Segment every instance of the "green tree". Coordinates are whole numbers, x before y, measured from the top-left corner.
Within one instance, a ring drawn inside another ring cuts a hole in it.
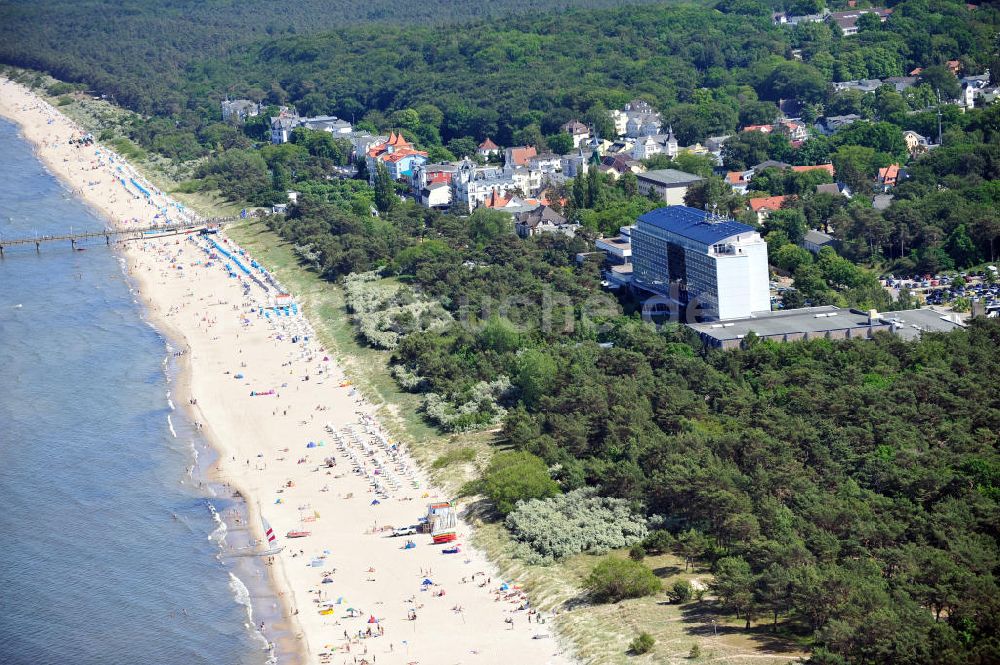
[[[384,163],[379,161],[376,166],[375,184],[374,182],[376,208],[382,213],[387,213],[393,209],[399,201],[398,197],[395,192],[395,187],[391,177]]]
[[[715,568],[715,576],[709,587],[721,600],[724,608],[734,613],[737,617],[744,616],[746,623],[746,629],[750,628],[755,603],[754,596],[755,579],[748,564],[744,559],[737,557],[724,557],[717,562]]]
[[[469,237],[479,245],[484,245],[502,237],[513,233],[513,222],[510,215],[501,211],[483,207],[479,207],[468,217]]]
[[[667,594],[670,601],[676,604],[682,604],[690,601],[693,596],[694,591],[690,582],[686,580],[677,580],[671,587]]]
[[[484,494],[493,502],[499,512],[506,515],[514,509],[519,501],[552,497],[560,493],[559,485],[551,478],[543,460],[527,451],[497,453],[484,471],[481,483]]]
[[[942,100],[952,100],[958,98],[961,88],[958,79],[948,66],[944,65],[932,65],[924,68],[919,77],[919,83],[928,85],[932,89],[940,93]]]
[[[573,149],[573,137],[569,134],[565,132],[560,132],[546,137],[545,141],[548,146],[549,150],[558,155],[564,155],[570,153]]]
[[[627,599],[653,595],[660,591],[661,585],[659,578],[644,564],[628,559],[621,559],[614,557],[606,557],[599,562],[584,581],[583,585],[599,603],[614,603]]]

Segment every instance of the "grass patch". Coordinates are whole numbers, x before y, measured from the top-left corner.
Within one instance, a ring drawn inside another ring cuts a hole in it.
[[[146,157],[146,152],[126,137],[119,137],[109,142],[109,145],[121,156],[127,160],[132,161],[144,160]]]
[[[431,465],[431,469],[442,469],[451,465],[459,463],[466,464],[474,462],[479,454],[475,448],[467,446],[462,447],[455,448],[446,452],[437,458]]]

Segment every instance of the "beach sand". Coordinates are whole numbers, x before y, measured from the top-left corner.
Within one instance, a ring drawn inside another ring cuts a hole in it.
[[[385,529],[415,524],[426,514],[429,501],[444,500],[401,446],[382,436],[372,408],[345,380],[332,355],[318,345],[302,312],[281,317],[269,308],[276,290],[261,271],[250,269],[261,283],[253,282],[202,237],[179,236],[123,243],[128,269],[153,323],[185,353],[178,402],[187,402],[193,418],[219,453],[217,477],[246,499],[256,537],[263,538],[260,515],[270,523],[284,549],[267,565],[304,663],[517,663],[572,663],[541,614],[536,614],[513,580],[501,580],[494,566],[468,543],[470,527],[460,520],[456,526],[461,553],[445,555],[426,533],[392,538]],[[151,193],[149,198],[117,180],[130,168],[102,147],[70,145],[69,139],[83,133],[70,121],[24,87],[0,79],[0,114],[16,122],[50,170],[116,226],[147,225],[162,220],[164,205],[173,220],[186,213],[134,174]],[[239,250],[222,233],[213,239],[236,257]],[[308,531],[311,535],[293,540],[285,537],[290,531]],[[239,258],[249,269],[249,256]],[[229,276],[226,264],[240,277]]]

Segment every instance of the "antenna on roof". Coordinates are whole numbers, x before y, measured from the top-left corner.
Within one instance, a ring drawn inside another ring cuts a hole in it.
[[[707,211],[707,203],[706,206],[706,212],[705,221],[710,224],[714,224],[729,221],[728,217],[718,214],[718,203],[712,203],[712,210],[709,214]]]

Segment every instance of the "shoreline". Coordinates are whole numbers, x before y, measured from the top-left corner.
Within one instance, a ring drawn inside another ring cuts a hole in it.
[[[249,529],[253,539],[258,539],[263,535],[255,525],[260,523],[246,492],[240,487],[224,478],[219,464],[224,448],[212,435],[210,423],[207,429],[196,424],[209,422],[198,405],[191,402],[192,363],[188,350],[190,345],[184,332],[157,313],[158,306],[144,293],[146,285],[141,276],[133,271],[134,261],[127,243],[116,242],[110,247],[119,259],[119,268],[138,307],[140,318],[151,326],[164,341],[166,353],[172,346],[186,352],[172,358],[175,365],[173,373],[169,365],[164,368],[168,392],[167,398],[198,434],[215,456],[209,465],[202,464],[196,450],[191,479],[211,505],[212,498],[236,501],[243,509],[244,526]],[[262,613],[269,618],[270,632],[278,633],[273,640],[259,630],[252,630],[271,644],[276,662],[284,662],[289,659],[305,662],[304,645],[295,643],[295,634],[301,631],[271,566],[259,566],[271,593],[283,606],[280,612],[267,612],[256,605],[252,608],[258,621]],[[32,153],[50,175],[62,184],[68,193],[97,216],[116,228],[122,227],[108,211],[85,195],[82,187],[61,170],[39,138],[29,135],[25,120],[5,106],[4,100],[0,96],[0,115],[18,128],[18,134],[31,148]],[[80,131],[72,121],[34,93],[7,79],[0,77],[0,87],[18,86],[38,104],[44,104],[75,131]],[[221,495],[218,490],[229,488],[229,496]],[[234,565],[227,568],[227,573],[233,575]],[[245,587],[248,581],[236,577]],[[249,585],[256,587],[257,583],[251,580]],[[229,531],[230,524],[223,521]]]
[[[220,497],[214,487],[230,490],[230,496],[222,498],[242,504],[246,526],[253,540],[261,539],[260,516],[252,504],[245,489],[224,477],[220,462],[225,448],[213,433],[210,421],[197,403],[192,402],[192,367],[189,340],[182,330],[158,314],[158,307],[145,293],[147,285],[140,274],[134,271],[135,262],[127,243],[115,243],[111,249],[119,258],[123,276],[140,309],[140,317],[164,338],[167,350],[171,345],[185,352],[173,358],[176,372],[172,377],[169,368],[165,368],[169,395],[173,404],[196,429],[208,447],[214,451],[215,458],[209,466],[200,466],[195,460],[195,473],[205,473],[204,482],[198,481],[208,500]],[[267,614],[278,637],[269,641],[274,647],[273,656],[277,662],[307,663],[307,643],[295,638],[303,632],[296,620],[284,586],[277,578],[273,566],[260,566],[270,590],[282,605],[281,612]],[[50,174],[65,186],[71,195],[114,228],[122,227],[110,212],[84,194],[84,189],[60,170],[40,138],[30,135],[24,118],[10,111],[0,98],[0,116],[17,125],[20,137],[31,146],[32,152]],[[0,77],[0,86],[18,86],[37,103],[46,105],[67,124],[79,131],[74,122],[61,114],[46,101],[18,84]]]
[[[441,557],[426,535],[414,537],[413,550],[386,536],[386,528],[414,523],[428,502],[443,499],[399,442],[386,441],[374,417],[374,407],[363,400],[313,337],[306,316],[269,316],[257,287],[237,273],[219,259],[202,239],[182,237],[140,241],[121,250],[150,325],[188,351],[177,360],[176,400],[188,400],[187,414],[217,453],[211,478],[238,491],[246,506],[251,532],[260,539],[262,511],[279,535],[308,529],[305,540],[279,540],[285,548],[265,570],[286,615],[300,661],[307,663],[350,663],[354,660],[404,663],[436,661],[490,663],[522,662],[562,664],[572,662],[514,580],[504,580],[484,555],[465,543],[471,528],[460,520],[456,527],[462,546],[460,555]],[[0,113],[15,122],[49,171],[114,225],[123,219],[148,222],[156,210],[111,170],[116,160],[96,144],[87,153],[66,144],[67,131],[81,131],[45,101],[12,82],[2,82]],[[94,172],[99,181],[86,183],[80,172]],[[220,233],[219,240],[231,251],[239,250]],[[320,465],[315,455],[336,462]]]

